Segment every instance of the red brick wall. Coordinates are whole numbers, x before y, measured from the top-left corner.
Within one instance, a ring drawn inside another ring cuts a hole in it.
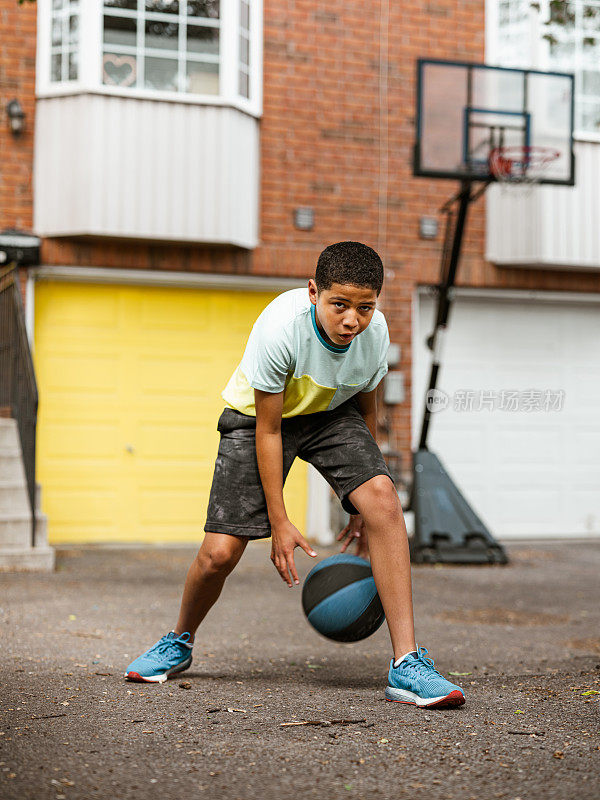
[[[428,241],[418,238],[419,216],[433,215],[457,187],[455,183],[413,178],[411,173],[415,94],[415,59],[423,57],[484,61],[484,4],[482,0],[447,1],[404,4],[390,2],[387,32],[387,117],[380,112],[380,56],[385,60],[385,30],[380,29],[380,3],[338,2],[327,4],[327,11],[315,0],[289,2],[265,0],[265,37],[264,114],[261,131],[262,152],[261,247],[254,255],[253,270],[302,274],[311,268],[322,247],[335,240],[358,239],[380,250],[386,264],[386,282],[382,298],[392,340],[401,345],[407,401],[393,411],[390,447],[400,450],[408,467],[410,449],[411,301],[416,285],[438,281],[441,240]],[[484,261],[485,208],[483,199],[471,208],[457,283],[461,285],[587,291],[600,291],[600,275],[498,268]],[[315,208],[315,230],[308,233],[293,230],[292,209],[302,204]],[[380,159],[387,140],[387,188],[380,171]],[[383,225],[379,220],[381,197],[386,205]]]
[[[416,285],[437,282],[441,236],[433,242],[418,238],[419,216],[433,215],[456,188],[452,182],[415,179],[411,175],[416,57],[433,57],[483,61],[484,46],[484,0],[425,0],[408,4],[389,2],[389,24],[380,24],[386,6],[362,0],[331,0],[325,6],[315,0],[264,0],[264,113],[261,123],[260,247],[253,253],[226,247],[125,244],[120,242],[45,240],[43,250],[43,263],[302,276],[311,275],[319,252],[329,243],[345,239],[360,240],[380,250],[386,266],[386,280],[382,300],[393,340],[401,345],[408,400],[391,414],[391,448],[402,450],[408,467],[410,442],[411,301]],[[0,125],[0,145],[8,144],[9,157],[0,164],[2,184],[3,219],[22,228],[31,226],[31,131],[33,95],[34,8],[17,6],[16,0],[0,0],[1,27],[11,44],[0,53],[0,77],[4,93],[18,94],[28,114],[29,130],[22,142],[10,141]],[[497,268],[484,261],[484,199],[472,208],[457,282],[461,285],[587,291],[600,291],[600,274]],[[293,225],[293,208],[307,205],[315,210],[314,231],[297,231]],[[388,109],[382,113],[379,100],[387,78]],[[387,150],[387,181],[381,168]],[[387,39],[387,77],[385,49]]]
[[[35,4],[18,5],[17,0],[0,0],[0,225],[0,229],[15,228],[30,231],[32,224],[32,176],[33,154],[33,130],[35,95],[36,11]],[[26,115],[24,133],[17,139],[9,132],[6,104],[14,98],[18,98]]]

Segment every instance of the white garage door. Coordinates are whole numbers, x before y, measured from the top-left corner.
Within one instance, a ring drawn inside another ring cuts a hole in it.
[[[433,414],[427,445],[441,460],[493,534],[502,537],[600,535],[600,304],[501,299],[458,296],[452,309],[437,387],[447,394],[447,407]],[[435,303],[432,297],[419,295],[413,352],[413,447],[418,444],[425,394],[429,380],[430,354],[424,343],[433,326]]]

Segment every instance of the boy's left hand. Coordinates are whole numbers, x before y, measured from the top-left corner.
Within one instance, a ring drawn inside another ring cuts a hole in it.
[[[368,559],[369,555],[369,550],[366,529],[366,527],[360,514],[350,515],[350,519],[348,524],[340,533],[337,538],[338,541],[345,539],[340,552],[345,552],[348,547],[356,540],[357,546],[356,555]]]

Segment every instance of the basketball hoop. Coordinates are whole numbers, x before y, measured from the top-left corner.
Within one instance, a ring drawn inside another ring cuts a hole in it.
[[[517,186],[525,191],[529,191],[543,180],[549,166],[561,155],[560,151],[550,147],[540,146],[503,146],[492,149],[489,158],[489,168],[491,173],[502,186]]]

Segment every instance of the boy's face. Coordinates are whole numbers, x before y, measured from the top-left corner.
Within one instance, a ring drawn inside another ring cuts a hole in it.
[[[344,346],[348,344],[359,334],[367,328],[372,318],[376,305],[377,295],[374,289],[346,284],[333,283],[329,289],[318,292],[315,281],[311,278],[308,285],[310,301],[315,307],[317,325],[321,333],[325,335],[333,345]]]

